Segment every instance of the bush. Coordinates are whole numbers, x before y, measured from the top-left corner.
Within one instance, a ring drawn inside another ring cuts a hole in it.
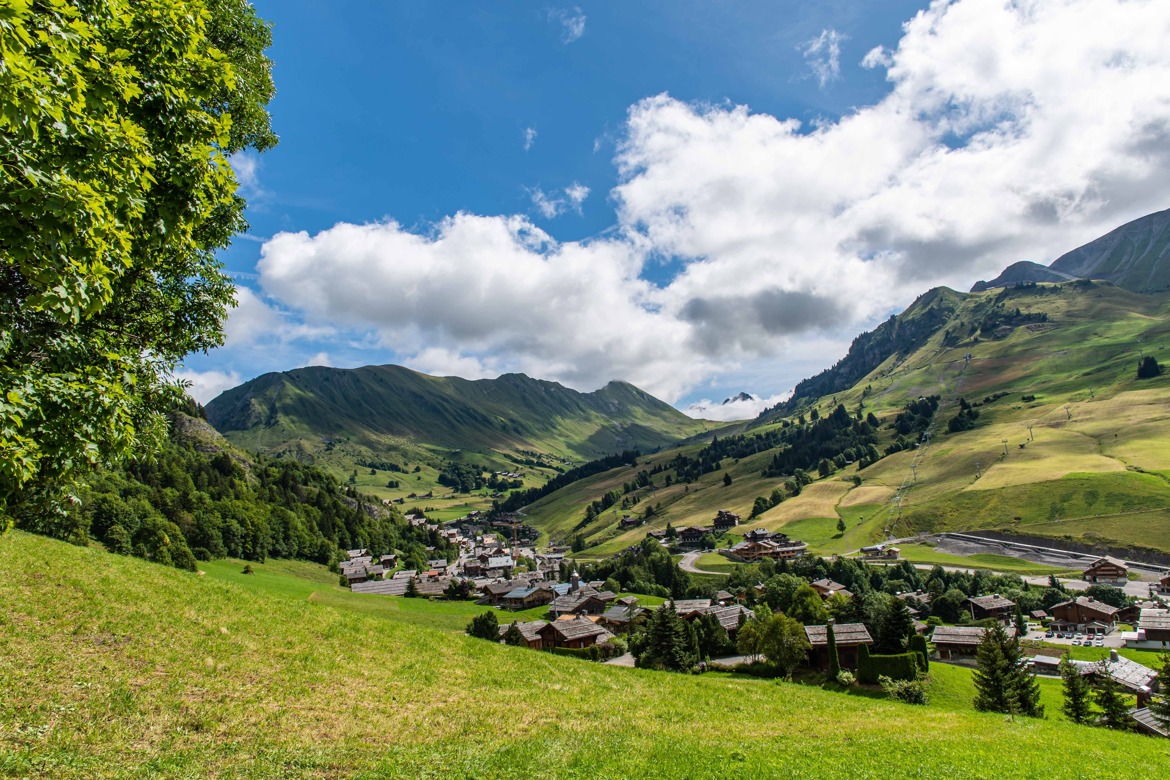
[[[561,647],[552,649],[553,654],[573,657],[593,661],[604,661],[622,654],[625,650],[620,650],[618,646],[609,643],[605,643],[582,648],[575,648]]]
[[[908,704],[925,705],[927,701],[926,687],[930,679],[923,675],[919,675],[909,680],[895,680],[882,674],[879,678],[879,683],[886,694],[894,699]]]
[[[841,670],[836,678],[836,682],[841,685],[847,687],[851,687],[855,681],[855,677],[853,673],[848,670]]]
[[[916,635],[910,639],[909,646],[909,650],[919,655],[919,660],[920,666],[923,672],[929,672],[929,648],[925,637],[920,635]]]
[[[868,648],[862,653],[859,647],[857,678],[862,684],[879,684],[880,678],[884,676],[896,681],[914,680],[920,672],[920,655],[916,652],[885,655],[868,654]]]

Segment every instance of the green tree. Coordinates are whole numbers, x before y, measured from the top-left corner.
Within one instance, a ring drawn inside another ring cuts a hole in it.
[[[1159,376],[1163,373],[1164,369],[1154,357],[1148,355],[1141,358],[1137,372],[1137,378],[1140,379],[1154,378]]]
[[[976,659],[977,667],[974,676],[976,692],[974,706],[978,710],[1033,717],[1042,717],[1044,708],[1039,702],[1040,690],[1034,676],[1024,666],[1018,638],[1008,636],[1002,625],[997,624],[987,630],[977,649]]]
[[[505,632],[503,636],[503,640],[506,645],[515,646],[523,646],[528,645],[516,622],[514,621]]]
[[[910,637],[915,635],[913,618],[905,601],[895,597],[884,595],[885,607],[882,613],[877,628],[877,635],[875,639],[875,648],[877,652],[890,654],[903,652]]]
[[[408,598],[415,598],[419,596],[417,589],[415,577],[409,577],[404,593],[404,596]]]
[[[784,612],[803,625],[823,625],[828,620],[829,614],[824,602],[819,593],[808,584],[802,584],[794,591],[788,608]]]
[[[250,147],[261,151],[277,143],[265,107],[273,92],[269,61],[264,55],[271,33],[246,0],[110,0],[101,3],[33,2],[5,3],[0,13],[0,170],[0,288],[0,504],[33,530],[43,530],[44,509],[63,504],[54,497],[80,473],[129,453],[154,450],[163,440],[165,412],[177,405],[182,383],[172,373],[183,355],[222,344],[222,325],[235,290],[215,255],[247,226],[229,156]]]
[[[829,665],[828,676],[830,680],[836,680],[840,674],[841,670],[840,662],[835,638],[834,621],[830,620],[826,624],[827,646],[827,650],[829,658]]]
[[[843,518],[839,518],[836,527],[838,532],[843,534],[846,530],[846,524]]]
[[[1093,697],[1094,701],[1101,711],[1101,724],[1109,728],[1117,730],[1129,730],[1130,724],[1128,715],[1129,707],[1121,692],[1118,684],[1109,673],[1107,668],[1103,668],[1095,677],[1093,685]]]
[[[1150,701],[1149,708],[1153,714],[1165,727],[1170,728],[1170,650],[1163,650],[1159,657],[1161,665],[1158,675],[1161,686],[1161,694]]]
[[[725,472],[722,481],[724,486],[730,486],[733,482],[732,478],[729,473]]]
[[[638,667],[675,671],[688,671],[694,667],[698,660],[697,653],[697,640],[691,627],[682,620],[671,603],[667,603],[653,612],[647,626],[647,642],[642,655],[637,658]]]
[[[1079,667],[1070,662],[1066,655],[1061,661],[1059,668],[1061,677],[1064,700],[1062,707],[1063,713],[1072,721],[1079,724],[1087,723],[1091,717],[1091,684],[1087,677],[1081,674]]]
[[[466,632],[471,636],[492,641],[499,641],[499,629],[497,616],[494,611],[487,611],[475,617],[471,620],[466,628]]]
[[[761,623],[758,629],[759,635],[759,652],[782,671],[785,677],[790,678],[795,668],[805,661],[811,646],[802,624],[782,613],[776,613]]]
[[[1027,637],[1028,625],[1024,618],[1021,606],[1017,602],[1015,609],[1014,623],[1018,637]]]

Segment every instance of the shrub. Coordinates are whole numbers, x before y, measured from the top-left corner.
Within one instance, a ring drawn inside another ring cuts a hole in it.
[[[250,564],[246,564],[241,572],[246,575],[250,575],[254,574],[254,570],[252,568]]]
[[[920,655],[916,652],[885,655],[870,654],[859,651],[857,677],[862,684],[878,684],[883,676],[888,677],[895,681],[903,681],[916,679],[920,671]]]
[[[853,673],[848,670],[841,670],[836,677],[836,682],[841,685],[847,687],[851,687],[855,681],[855,677]]]
[[[882,674],[879,678],[879,683],[886,694],[894,699],[908,704],[925,705],[927,701],[926,687],[930,679],[923,675],[919,675],[909,680],[895,680]]]

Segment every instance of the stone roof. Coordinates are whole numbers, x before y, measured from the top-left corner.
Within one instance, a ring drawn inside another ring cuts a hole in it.
[[[390,580],[372,581],[361,583],[354,583],[351,587],[352,592],[359,593],[401,596],[405,594],[409,579],[388,579]]]
[[[873,644],[873,640],[864,624],[858,623],[844,623],[834,625],[834,636],[837,646],[853,646],[861,644]],[[810,625],[805,627],[805,632],[813,647],[827,646],[827,625]]]
[[[1142,730],[1151,733],[1164,737],[1170,737],[1170,726],[1160,721],[1148,707],[1131,710],[1129,714]]]
[[[1104,565],[1111,565],[1128,571],[1128,565],[1123,561],[1117,558],[1110,556],[1103,556],[1095,561],[1087,567],[1085,571],[1089,571],[1097,567]]]
[[[569,620],[558,620],[547,624],[541,629],[542,633],[546,628],[560,635],[564,640],[569,641],[593,636],[602,637],[602,634],[606,637],[611,636],[605,628],[584,617],[579,617]]]
[[[1075,604],[1095,611],[1111,617],[1121,610],[1119,608],[1096,600],[1091,597],[1082,596],[1053,605],[1049,610],[1052,611],[1059,607]]]
[[[1170,630],[1170,610],[1162,609],[1142,609],[1140,613],[1137,629],[1141,630],[1155,629],[1164,630]]]
[[[933,632],[931,641],[936,644],[966,645],[975,646],[979,644],[988,629],[980,626],[937,626]],[[1016,631],[1014,626],[1009,626],[1004,629],[1009,637],[1015,636]]]
[[[1112,651],[1110,657],[1096,662],[1092,662],[1093,673],[1106,673],[1126,689],[1133,692],[1148,691],[1158,675],[1156,671],[1123,656],[1117,655],[1116,651]]]
[[[535,641],[540,639],[539,630],[549,623],[546,621],[538,620],[529,622],[517,622],[516,625],[527,642]],[[505,634],[513,623],[501,623],[499,626],[499,638],[502,640]]]
[[[966,600],[985,610],[993,610],[1015,607],[1015,602],[996,594],[987,596],[971,597]]]
[[[674,609],[680,614],[684,614],[703,611],[711,606],[711,599],[686,599],[684,600],[665,601],[664,605],[673,605]]]

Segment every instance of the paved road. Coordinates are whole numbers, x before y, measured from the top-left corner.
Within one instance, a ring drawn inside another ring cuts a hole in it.
[[[728,576],[726,572],[720,572],[704,570],[699,568],[695,565],[695,561],[707,551],[692,551],[683,555],[679,562],[679,566],[683,571],[700,574],[711,574],[721,576]]]

